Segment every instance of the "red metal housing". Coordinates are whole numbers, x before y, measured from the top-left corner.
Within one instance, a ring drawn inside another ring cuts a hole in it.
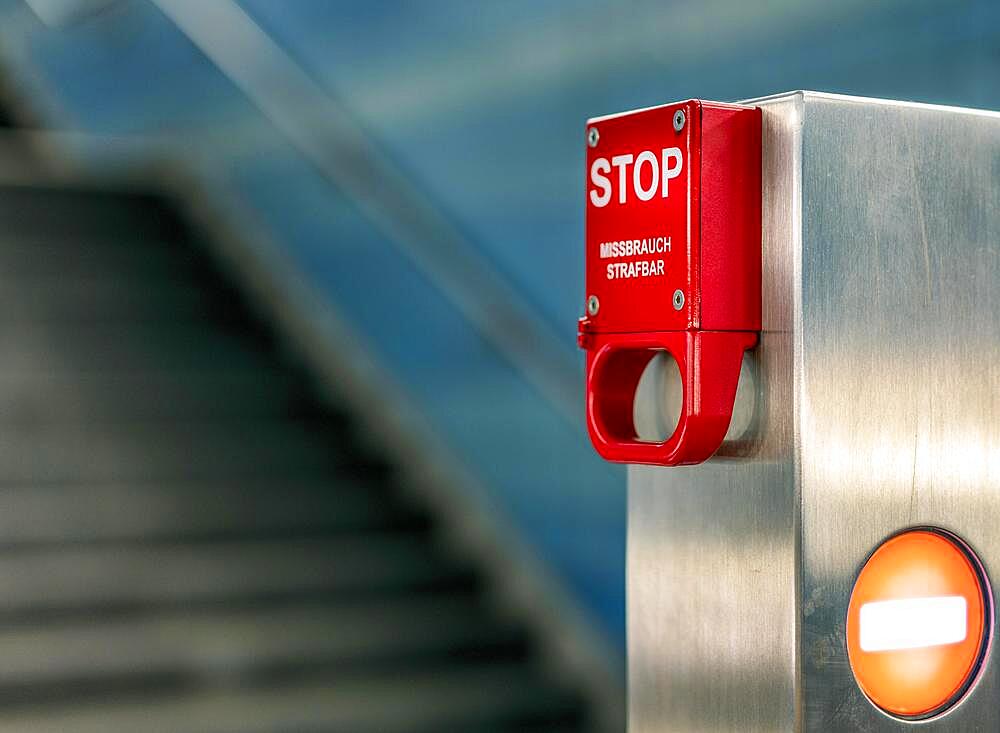
[[[695,100],[590,120],[587,129],[586,259],[587,313],[580,321],[579,343],[587,352],[587,418],[590,435],[598,452],[610,461],[675,465],[703,462],[717,450],[728,430],[744,351],[755,346],[761,318],[761,116],[758,108]],[[680,419],[674,432],[664,443],[638,440],[632,416],[635,391],[646,364],[660,349],[669,352],[680,366],[684,395]]]

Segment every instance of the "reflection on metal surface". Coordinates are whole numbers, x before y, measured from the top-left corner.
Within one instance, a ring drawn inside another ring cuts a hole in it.
[[[866,561],[853,586],[845,624],[848,660],[860,688],[875,705],[892,715],[909,720],[938,716],[965,696],[980,669],[991,634],[993,613],[988,599],[988,582],[980,562],[967,544],[955,536],[928,526],[897,533],[877,548]]]
[[[965,537],[989,571],[1000,563],[1000,366],[1000,114],[805,93],[764,99],[764,334],[754,357],[758,373],[759,417],[737,451],[689,469],[630,469],[628,574],[629,578],[630,727],[633,733],[709,731],[906,731],[915,725],[879,712],[859,689],[848,664],[844,626],[853,581],[872,548],[906,526],[938,526]],[[967,697],[945,714],[919,724],[922,731],[996,730],[1000,724],[1000,679],[989,657]]]
[[[971,544],[988,569],[1000,560],[1000,537],[996,536],[1000,474],[990,471],[1000,445],[1000,407],[994,399],[1000,379],[996,359],[1000,338],[1000,150],[1000,116],[912,105],[870,103],[818,96],[807,103],[803,147],[815,160],[803,159],[802,175],[804,222],[801,286],[801,523],[803,597],[818,597],[815,612],[802,618],[803,689],[807,725],[878,731],[903,729],[905,724],[876,715],[844,669],[841,626],[853,575],[866,553],[887,535],[909,525],[935,525],[954,531]],[[1000,720],[996,669],[987,662],[985,672],[965,701],[943,718],[925,725],[932,730],[996,729]],[[811,652],[816,644],[834,644],[835,656],[821,665]],[[843,456],[836,463],[824,453],[831,435]]]
[[[764,328],[761,345],[751,354],[758,405],[755,431],[738,443],[739,452],[752,458],[718,458],[700,466],[670,469],[630,467],[628,556],[629,716],[631,733],[792,730],[795,722],[795,520],[790,508],[795,502],[791,457],[792,317],[792,257],[798,214],[794,204],[797,163],[795,111],[800,101],[795,97],[770,103],[764,113],[763,310]],[[722,452],[730,452],[735,444],[726,443]]]
[[[965,640],[968,632],[966,618],[968,604],[963,596],[946,596],[902,599],[865,603],[860,610],[860,648],[866,652],[874,652],[916,649],[957,643]]]

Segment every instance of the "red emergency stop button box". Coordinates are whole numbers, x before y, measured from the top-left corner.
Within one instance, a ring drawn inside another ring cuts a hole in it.
[[[586,245],[586,313],[579,323],[579,343],[587,352],[587,425],[596,450],[609,461],[682,466],[707,460],[721,445],[729,425],[744,351],[756,346],[761,317],[761,112],[754,107],[695,100],[589,120],[587,128]],[[635,391],[645,367],[658,351],[669,351],[681,370],[684,401],[675,431],[662,443],[639,440],[632,418]]]

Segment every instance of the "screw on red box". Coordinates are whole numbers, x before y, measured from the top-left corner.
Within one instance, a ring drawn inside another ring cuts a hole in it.
[[[586,314],[580,321],[579,343],[587,352],[587,418],[590,435],[599,454],[611,461],[665,465],[695,464],[708,459],[720,446],[729,427],[744,351],[756,346],[761,317],[761,116],[758,108],[695,100],[595,119],[587,126],[586,279]],[[634,394],[643,371],[657,351],[668,351],[677,362],[682,377],[683,402],[679,421],[672,435],[662,443],[639,440],[633,421]]]

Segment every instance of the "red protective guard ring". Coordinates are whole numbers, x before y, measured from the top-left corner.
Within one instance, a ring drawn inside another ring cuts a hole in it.
[[[588,346],[587,373],[587,422],[592,441],[601,457],[614,462],[675,466],[701,463],[712,456],[723,442],[730,423],[744,352],[757,344],[757,334],[752,332],[677,331],[636,334],[592,334]],[[633,403],[639,380],[649,361],[661,350],[670,353],[677,362],[682,377],[683,399],[681,414],[673,434],[664,442],[638,441],[633,420]]]

